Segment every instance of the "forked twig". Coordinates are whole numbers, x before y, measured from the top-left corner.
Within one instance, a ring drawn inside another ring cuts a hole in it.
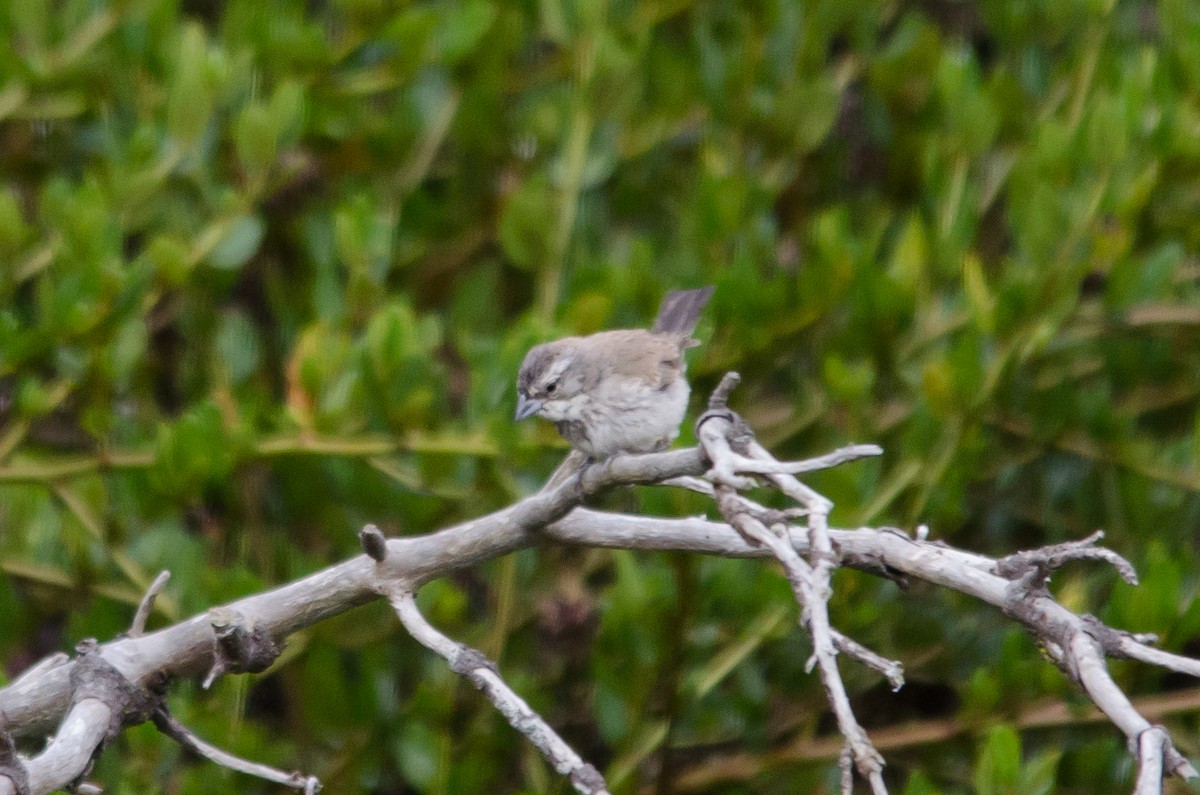
[[[828,699],[848,747],[843,768],[843,792],[852,786],[851,762],[877,795],[887,792],[882,776],[884,762],[854,715],[835,660],[839,649],[849,650],[857,656],[867,649],[836,632],[830,625],[827,604],[831,592],[830,574],[838,562],[828,535],[827,518],[832,503],[795,479],[794,473],[830,467],[881,451],[873,445],[856,446],[805,462],[778,463],[755,444],[749,428],[727,407],[728,393],[737,382],[737,374],[728,374],[716,391],[709,411],[697,423],[697,437],[712,466],[706,476],[713,482],[718,508],[725,520],[751,542],[768,547],[782,565],[801,610],[801,622],[811,636],[814,652],[809,664],[818,667]],[[800,556],[793,545],[786,525],[778,524],[768,527],[762,519],[762,512],[746,508],[747,500],[736,492],[753,482],[747,475],[764,475],[807,509],[811,563]],[[894,687],[903,682],[901,664],[871,653],[865,655],[874,669],[885,673]]]

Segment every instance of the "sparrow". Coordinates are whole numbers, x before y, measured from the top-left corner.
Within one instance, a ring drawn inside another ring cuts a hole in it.
[[[593,461],[605,460],[619,453],[639,453],[664,449],[677,437],[691,391],[685,376],[685,350],[700,343],[690,337],[715,287],[670,292],[664,297],[653,328],[604,331],[581,337],[568,337],[535,346],[528,352],[518,373],[516,422],[536,414],[554,423],[559,433],[578,451]]]

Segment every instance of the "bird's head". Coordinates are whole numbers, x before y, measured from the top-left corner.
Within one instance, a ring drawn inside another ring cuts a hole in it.
[[[528,352],[519,371],[517,383],[518,398],[515,419],[519,421],[535,414],[552,421],[559,421],[576,419],[582,403],[586,400],[585,389],[586,364],[582,350],[575,343],[577,338],[568,338],[535,346]]]

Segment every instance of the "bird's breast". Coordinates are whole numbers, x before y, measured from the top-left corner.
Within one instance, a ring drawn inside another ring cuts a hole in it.
[[[581,409],[578,428],[571,428],[571,434],[560,428],[560,432],[578,449],[594,458],[606,458],[620,452],[645,452],[662,448],[676,438],[687,407],[689,389],[686,381],[680,378],[663,390],[648,384],[643,380],[627,379],[606,379]]]

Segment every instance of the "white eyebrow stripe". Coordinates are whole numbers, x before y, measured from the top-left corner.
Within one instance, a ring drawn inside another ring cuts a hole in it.
[[[547,384],[550,382],[558,379],[572,362],[574,358],[573,356],[562,356],[552,363],[551,367],[547,370],[542,380],[542,384]]]

